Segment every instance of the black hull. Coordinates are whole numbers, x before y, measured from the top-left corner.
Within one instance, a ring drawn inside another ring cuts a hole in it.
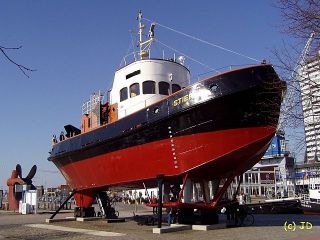
[[[307,202],[309,203],[304,203],[300,204],[302,205],[303,212],[306,214],[320,214],[320,205],[319,203]]]
[[[301,205],[299,200],[285,200],[287,201],[272,202],[266,203],[248,204],[248,206],[252,211],[252,213],[259,214],[302,214],[303,212]]]

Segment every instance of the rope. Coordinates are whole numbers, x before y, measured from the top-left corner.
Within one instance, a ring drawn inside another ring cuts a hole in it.
[[[199,41],[206,44],[220,49],[243,57],[260,63],[261,61],[243,54],[230,49],[228,49],[226,48],[213,43],[211,43],[205,40],[203,40],[199,38],[182,32],[169,27],[161,24],[157,22],[152,21],[146,18],[142,18],[150,22],[153,22],[158,25],[162,27],[172,31],[179,34],[183,35],[192,39],[195,40]]]
[[[197,60],[189,56],[184,53],[182,53],[182,52],[167,45],[154,38],[154,42],[155,41],[164,46],[170,49],[171,50],[176,52],[195,62],[196,62],[201,65],[207,67],[209,69],[218,73],[219,73],[221,72],[217,70]]]

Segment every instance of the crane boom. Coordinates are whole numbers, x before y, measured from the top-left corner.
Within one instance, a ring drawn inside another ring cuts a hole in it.
[[[295,106],[296,106],[296,101],[292,101],[297,97],[299,98],[300,105],[301,103],[301,97],[296,95],[297,92],[300,92],[300,88],[299,79],[297,79],[299,75],[298,70],[298,68],[304,65],[306,60],[306,58],[310,50],[310,48],[315,36],[315,32],[312,32],[305,45],[292,72],[291,71],[290,84],[289,83],[288,86],[287,92],[282,105],[279,120],[278,129],[284,130],[283,129],[286,124],[287,120],[286,115],[292,112]]]

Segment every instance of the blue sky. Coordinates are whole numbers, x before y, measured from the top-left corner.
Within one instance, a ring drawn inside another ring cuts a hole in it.
[[[8,47],[24,46],[18,51],[11,50],[7,52],[16,62],[38,70],[27,78],[13,65],[0,55],[0,99],[2,116],[0,122],[0,189],[6,187],[6,180],[17,163],[21,163],[25,176],[34,163],[39,169],[34,183],[54,186],[64,183],[64,180],[53,164],[47,161],[48,151],[50,151],[52,134],[58,134],[66,123],[79,126],[81,114],[81,106],[96,89],[106,90],[111,87],[114,73],[126,52],[131,41],[129,29],[136,29],[137,25],[136,17],[139,9],[143,11],[144,16],[162,24],[260,60],[274,61],[271,50],[282,45],[282,41],[290,41],[287,37],[279,32],[280,12],[272,6],[273,1],[120,1],[81,1],[71,0],[67,1],[57,0],[53,1],[27,0],[23,1],[7,0],[0,0],[1,5],[0,24],[0,45]],[[254,63],[248,59],[234,55],[181,36],[160,27],[156,27],[156,37],[161,41],[214,68]],[[199,74],[207,72],[207,68],[187,60],[188,65],[194,78]],[[162,46],[155,46],[155,52],[161,53]]]

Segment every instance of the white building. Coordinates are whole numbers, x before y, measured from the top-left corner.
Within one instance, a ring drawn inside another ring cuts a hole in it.
[[[298,69],[299,82],[301,91],[301,98],[304,121],[304,125],[306,142],[306,161],[318,161],[320,154],[320,55],[318,54],[317,56],[307,60],[305,64]]]

